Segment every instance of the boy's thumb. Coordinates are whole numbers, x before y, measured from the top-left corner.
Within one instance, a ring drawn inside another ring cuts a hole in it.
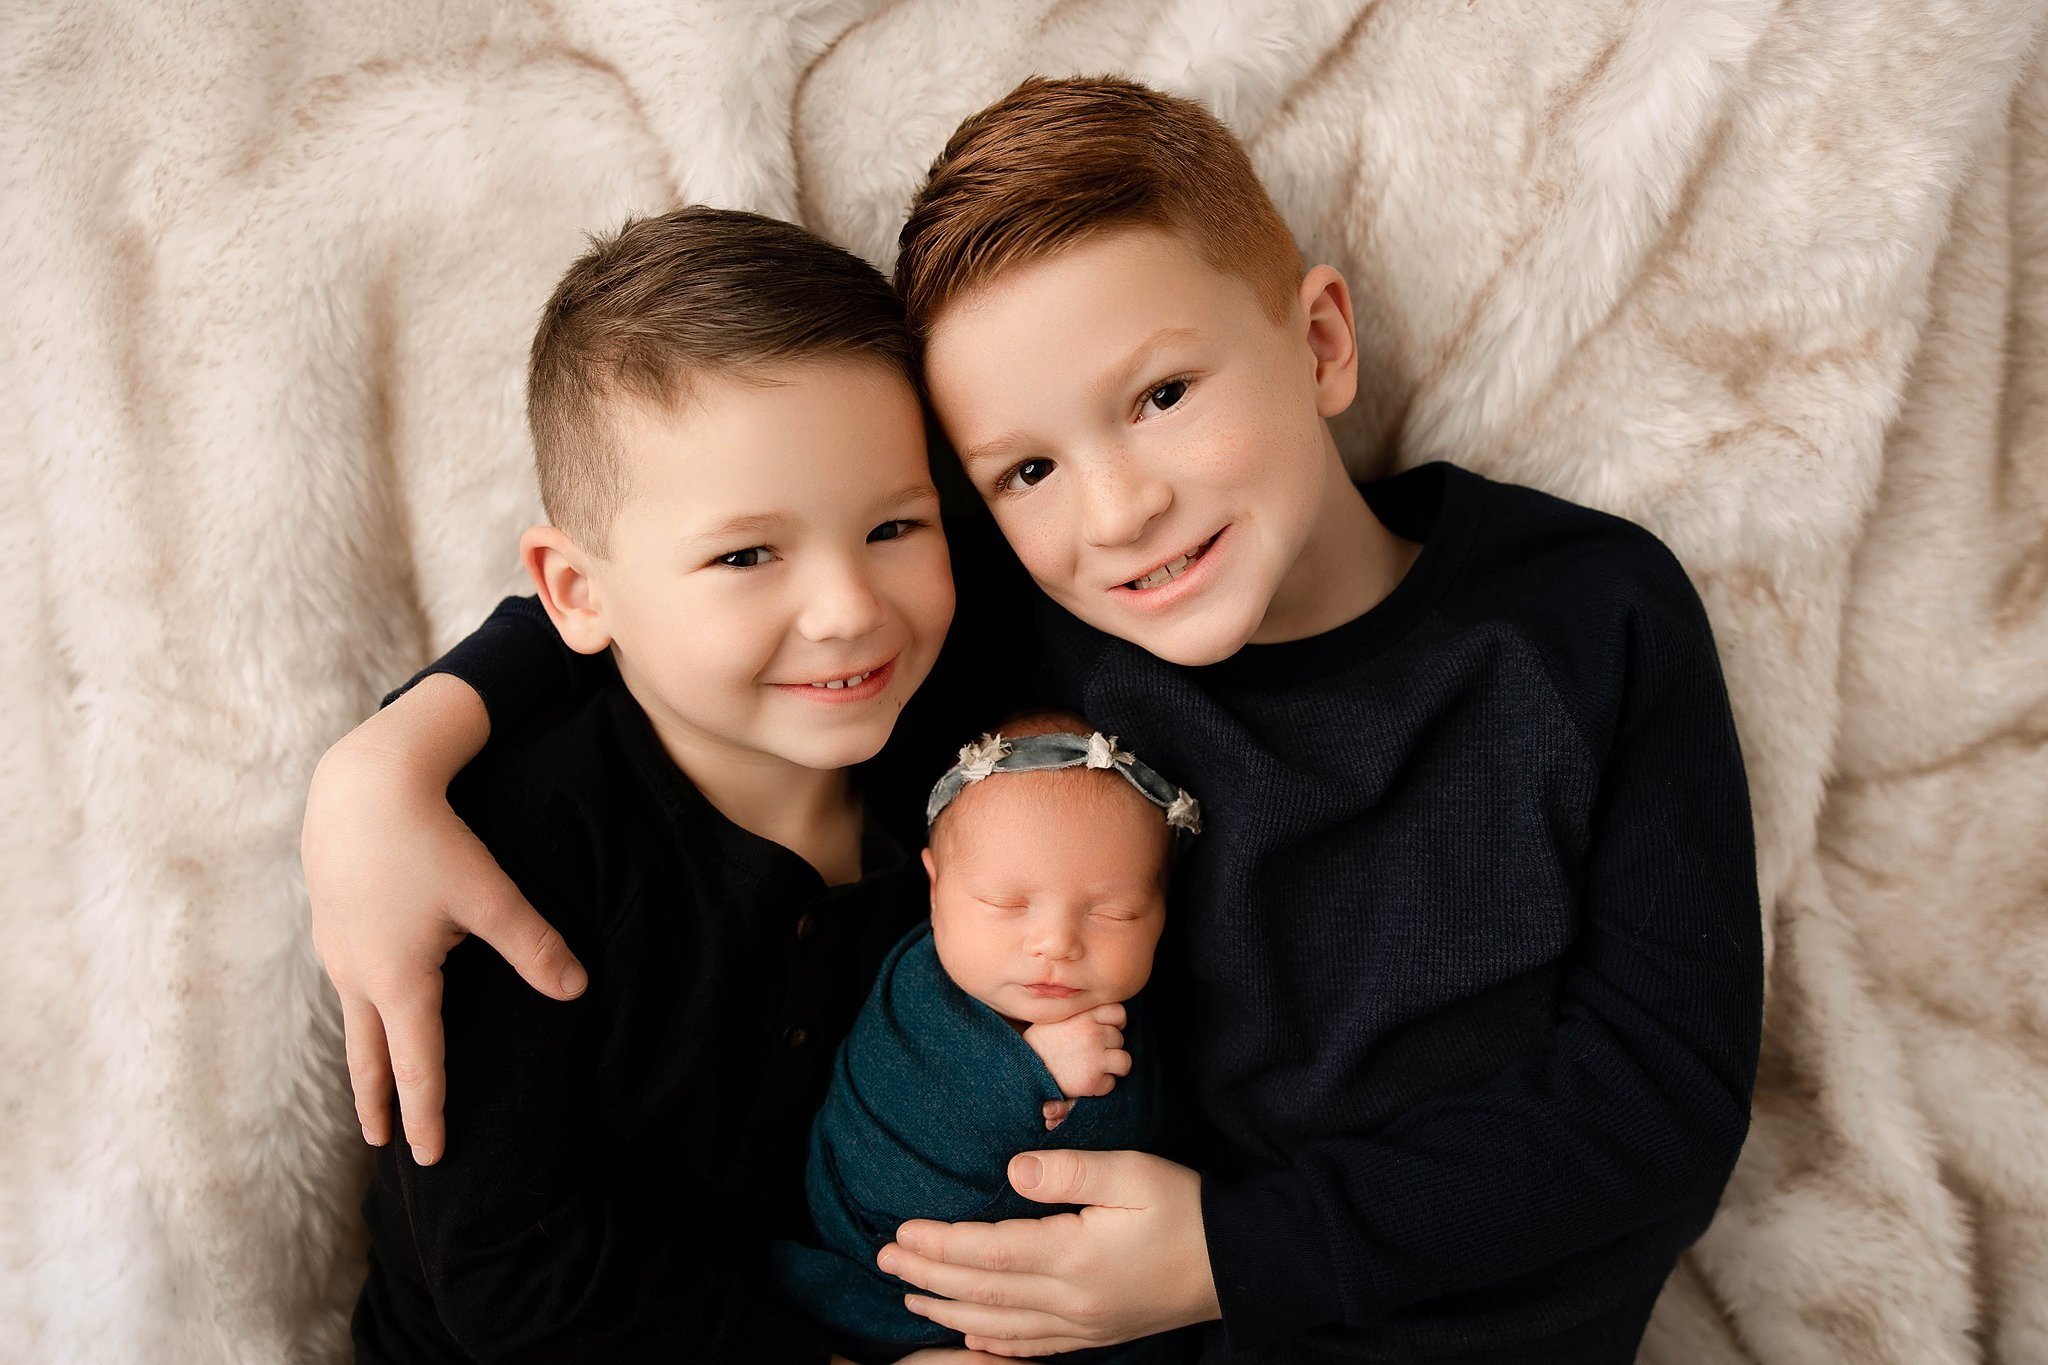
[[[1137,1205],[1128,1159],[1140,1153],[1050,1150],[1018,1154],[1009,1164],[1008,1175],[1014,1190],[1035,1202],[1129,1207]]]

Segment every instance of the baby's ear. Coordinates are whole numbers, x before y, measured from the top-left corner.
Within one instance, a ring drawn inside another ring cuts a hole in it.
[[[936,880],[936,866],[932,848],[928,846],[922,850],[921,857],[928,879],[935,888]]]
[[[521,560],[536,586],[537,595],[565,643],[580,653],[593,654],[604,650],[612,642],[592,587],[587,554],[556,526],[542,525],[529,528],[520,539]]]

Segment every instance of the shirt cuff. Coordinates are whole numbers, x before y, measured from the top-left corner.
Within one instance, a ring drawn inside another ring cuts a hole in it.
[[[1297,1181],[1282,1173],[1235,1184],[1221,1184],[1205,1176],[1200,1194],[1205,1235],[1225,1332],[1233,1352],[1253,1351],[1300,1338],[1312,1330],[1343,1318],[1329,1251],[1317,1215]]]
[[[558,635],[536,596],[506,597],[479,627],[383,698],[379,706],[387,706],[431,674],[449,673],[470,686],[482,699],[494,731],[503,723],[532,714],[542,700],[574,690],[575,680]]]

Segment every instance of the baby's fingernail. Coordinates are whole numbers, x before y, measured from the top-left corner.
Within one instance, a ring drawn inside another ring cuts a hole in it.
[[[587,974],[584,968],[579,965],[571,965],[563,970],[560,979],[560,986],[564,994],[571,996],[581,995],[587,985]]]

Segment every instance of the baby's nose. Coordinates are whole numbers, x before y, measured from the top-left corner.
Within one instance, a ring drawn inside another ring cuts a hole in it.
[[[1036,935],[1031,950],[1035,955],[1061,960],[1068,960],[1079,956],[1082,948],[1080,936],[1068,926],[1048,926]]]

